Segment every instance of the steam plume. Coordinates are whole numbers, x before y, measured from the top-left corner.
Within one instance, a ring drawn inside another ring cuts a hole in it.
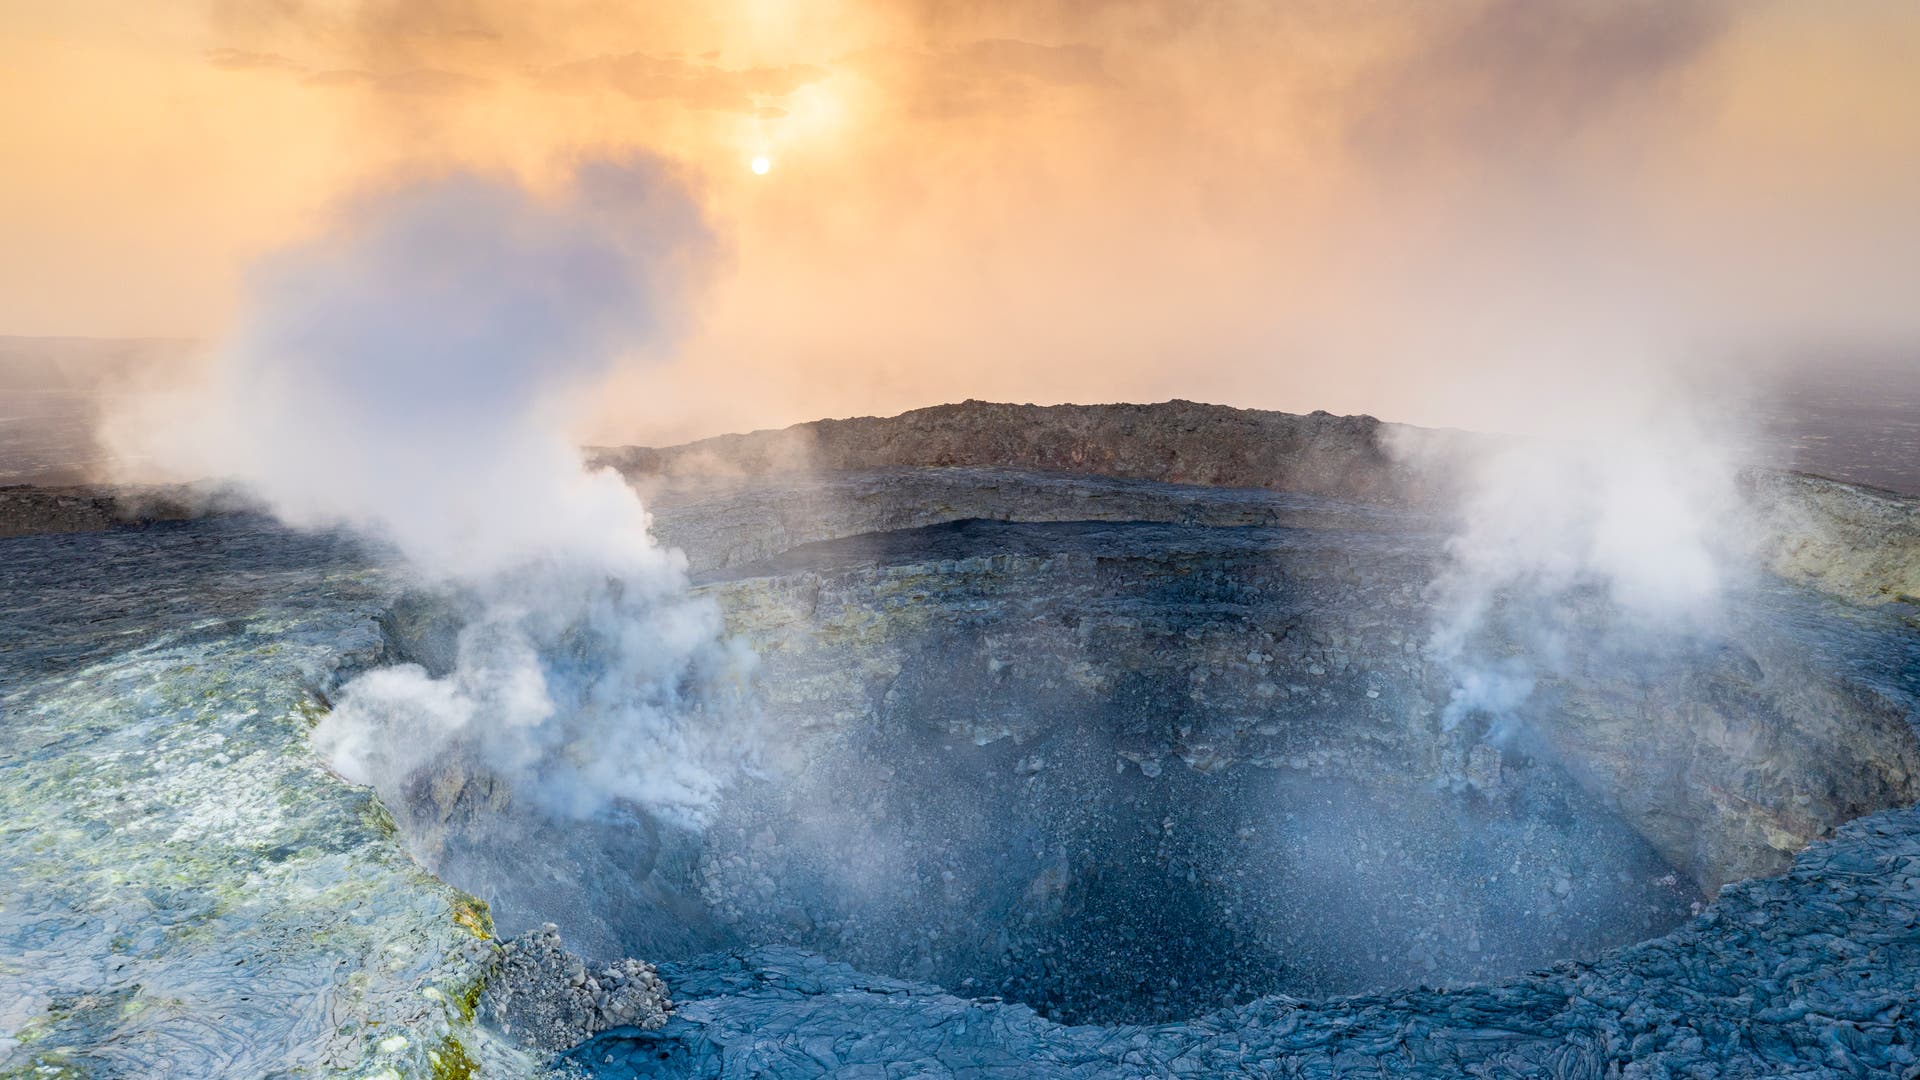
[[[688,596],[683,557],[652,544],[640,499],[612,472],[587,472],[562,428],[567,392],[599,377],[620,354],[655,347],[672,332],[685,287],[706,256],[707,236],[690,200],[655,163],[636,161],[583,164],[562,194],[544,199],[502,179],[461,174],[360,199],[321,239],[283,253],[262,270],[245,318],[221,354],[211,383],[111,431],[176,471],[235,476],[290,525],[351,527],[389,541],[421,580],[462,594],[470,611],[451,671],[437,677],[416,664],[375,671],[351,682],[314,737],[345,775],[390,791],[421,767],[459,754],[502,776],[553,814],[586,815],[619,798],[696,821],[724,778],[728,753],[720,728],[751,657],[724,641],[716,609]]]
[[[1665,383],[1633,390],[1594,416],[1592,426],[1559,439],[1483,440],[1468,455],[1447,562],[1432,588],[1436,603],[1429,647],[1454,684],[1441,724],[1450,730],[1475,714],[1486,719],[1495,740],[1511,733],[1538,680],[1579,656],[1608,655],[1618,658],[1716,630],[1724,595],[1751,563],[1750,516],[1738,486],[1742,439],[1688,391]],[[1593,640],[1597,612],[1602,640]]]

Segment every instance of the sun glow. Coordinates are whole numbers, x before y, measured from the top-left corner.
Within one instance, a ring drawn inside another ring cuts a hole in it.
[[[767,157],[763,155],[752,158],[750,165],[751,171],[757,175],[766,175],[770,170],[773,162]]]

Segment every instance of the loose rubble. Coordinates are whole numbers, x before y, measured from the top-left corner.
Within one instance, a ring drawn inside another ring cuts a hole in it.
[[[563,947],[558,927],[550,922],[534,932],[503,943],[499,965],[488,981],[481,1003],[487,1015],[505,1033],[531,1046],[547,1050],[565,1050],[600,1032],[625,1027],[652,1030],[664,1026],[673,1008],[666,987],[651,965],[629,957],[590,972],[585,962]]]

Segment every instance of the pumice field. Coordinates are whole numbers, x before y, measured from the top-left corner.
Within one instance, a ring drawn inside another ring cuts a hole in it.
[[[0,869],[0,1080],[1920,1080],[1920,259],[1920,7],[1891,0],[1259,0],[221,0],[0,4]]]

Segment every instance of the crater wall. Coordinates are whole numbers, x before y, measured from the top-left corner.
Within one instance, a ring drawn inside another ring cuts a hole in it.
[[[1571,629],[1577,664],[1548,671],[1514,725],[1442,724],[1450,676],[1428,653],[1429,583],[1443,554],[1443,522],[1423,511],[1280,493],[961,467],[735,479],[696,498],[657,502],[660,533],[688,546],[701,586],[758,654],[767,735],[761,776],[733,792],[703,838],[678,836],[639,816],[555,833],[533,821],[505,834],[512,792],[457,763],[405,793],[419,850],[456,883],[492,897],[509,932],[554,920],[586,951],[673,961],[721,947],[793,945],[884,974],[1016,998],[1068,1019],[1169,1019],[1264,992],[1342,993],[1413,981],[1479,981],[1655,935],[1730,881],[1783,871],[1800,849],[1847,819],[1916,798],[1911,674],[1920,658],[1893,615],[1857,610],[1805,590],[1761,583],[1739,595],[1729,635],[1665,653],[1619,648],[1602,597],[1586,596]],[[1091,926],[1132,917],[1120,896],[1186,897],[1116,947],[1090,948]],[[431,631],[452,625],[425,613],[394,656],[432,660]],[[881,527],[864,535],[804,542],[860,525]]]

